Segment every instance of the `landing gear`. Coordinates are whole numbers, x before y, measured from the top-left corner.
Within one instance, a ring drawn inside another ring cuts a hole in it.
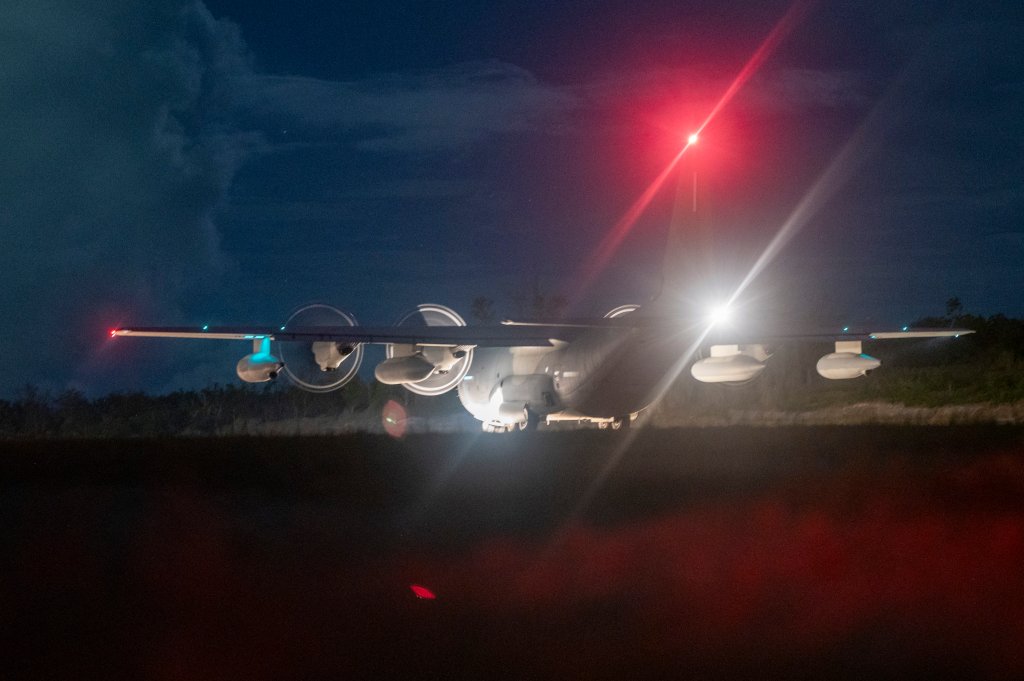
[[[528,408],[525,411],[525,420],[519,422],[518,426],[520,431],[532,432],[537,430],[540,422],[540,416]]]
[[[536,431],[542,420],[541,416],[527,408],[523,412],[522,420],[510,423],[504,422],[497,420],[482,423],[483,432],[492,433],[531,432]]]
[[[606,430],[610,428],[615,431],[629,429],[631,421],[631,415],[625,415],[627,416],[616,417],[606,420],[597,421],[597,427],[601,430]]]

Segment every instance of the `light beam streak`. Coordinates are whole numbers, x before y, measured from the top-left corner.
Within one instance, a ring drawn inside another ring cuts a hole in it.
[[[787,11],[743,67],[701,125],[697,129],[696,134],[700,135],[717,115],[733,98],[759,69],[775,50],[778,46],[792,31],[796,24],[800,22],[814,4],[814,0],[797,0]]]
[[[895,101],[896,94],[913,75],[913,68],[907,68],[888,90],[814,183],[781,226],[727,302],[732,305],[759,275],[776,259],[781,251],[799,232],[819,209],[829,200],[867,156],[881,144],[885,130],[900,113]]]

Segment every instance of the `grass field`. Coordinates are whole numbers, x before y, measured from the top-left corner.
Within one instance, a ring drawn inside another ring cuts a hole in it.
[[[629,439],[595,431],[538,433],[519,437],[422,435],[395,441],[384,436],[19,442],[0,444],[0,631],[6,675],[61,678],[253,679],[415,676],[553,678],[720,677],[780,675],[810,678],[976,676],[1018,678],[1024,671],[1024,431],[1015,427],[647,429]],[[410,586],[427,587],[437,598],[417,598]]]

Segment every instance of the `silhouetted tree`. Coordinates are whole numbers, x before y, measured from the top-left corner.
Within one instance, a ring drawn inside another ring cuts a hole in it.
[[[555,321],[561,317],[567,305],[567,301],[564,296],[556,294],[550,294],[543,291],[538,279],[535,277],[528,288],[515,291],[510,297],[512,301],[516,317],[520,319],[527,319],[531,321]]]
[[[89,434],[100,421],[100,417],[93,403],[87,399],[81,391],[74,389],[70,389],[58,396],[54,404],[58,423],[58,431],[62,436],[79,437]]]
[[[963,314],[963,305],[958,297],[952,297],[946,301],[946,317],[949,321],[951,325]]]

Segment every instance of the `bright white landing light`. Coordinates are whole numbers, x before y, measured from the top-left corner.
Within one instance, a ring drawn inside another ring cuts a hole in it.
[[[732,317],[732,310],[728,304],[721,304],[711,309],[708,319],[709,323],[713,326],[717,326],[729,323]]]
[[[688,145],[695,145],[698,141],[699,138],[697,133],[692,133],[688,136],[687,141]]]

